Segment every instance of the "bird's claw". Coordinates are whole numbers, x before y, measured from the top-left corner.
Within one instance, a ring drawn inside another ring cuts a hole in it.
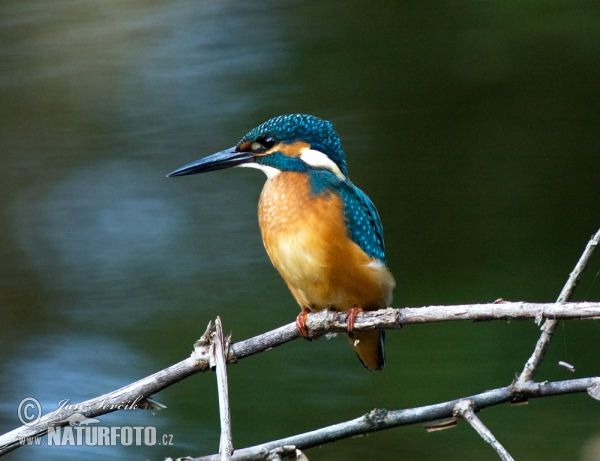
[[[296,327],[300,335],[304,338],[310,341],[311,341],[307,327],[306,323],[306,319],[307,315],[311,312],[309,309],[303,309],[301,313],[297,316],[296,321]]]
[[[363,312],[363,309],[359,307],[354,307],[347,312],[346,321],[347,325],[348,335],[350,338],[354,338],[354,327],[356,316],[359,312]]]

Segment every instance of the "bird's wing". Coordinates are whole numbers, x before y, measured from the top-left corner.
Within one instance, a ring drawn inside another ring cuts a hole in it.
[[[383,228],[377,211],[373,203],[367,195],[349,181],[344,181],[341,188],[342,196],[344,201],[345,213],[345,217],[351,238],[369,257],[377,259],[385,265],[385,253],[383,232]]]

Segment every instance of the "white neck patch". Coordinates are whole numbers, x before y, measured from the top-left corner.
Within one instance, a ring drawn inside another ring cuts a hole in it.
[[[306,163],[314,167],[327,169],[333,173],[339,178],[346,181],[346,177],[342,173],[338,166],[325,154],[317,150],[314,150],[307,147],[307,148],[302,149],[301,154],[299,158]]]
[[[263,171],[266,175],[268,179],[272,179],[280,173],[281,173],[281,170],[270,166],[263,165],[253,162],[248,163],[244,163],[237,165],[237,167],[252,168],[258,169]]]

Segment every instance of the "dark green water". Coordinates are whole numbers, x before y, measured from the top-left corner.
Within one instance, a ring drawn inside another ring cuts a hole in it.
[[[554,301],[592,233],[600,227],[600,84],[600,7],[596,1],[455,2],[163,1],[3,0],[0,4],[0,194],[0,432],[18,427],[17,406],[22,398],[34,395],[49,412],[67,397],[72,403],[109,392],[185,358],[209,321],[219,314],[236,341],[292,321],[299,310],[262,249],[255,208],[264,178],[258,171],[234,170],[168,180],[163,175],[192,160],[233,145],[247,130],[275,115],[301,111],[332,120],[343,140],[352,180],[376,202],[385,227],[389,265],[397,280],[394,307],[507,300]],[[343,340],[297,341],[230,367],[234,445],[243,447],[354,418],[375,408],[397,409],[434,403],[509,384],[533,349],[539,331],[533,322],[505,323],[418,325],[388,334],[388,365],[382,373],[366,373]],[[109,447],[21,448],[6,459],[96,459],[107,456],[123,459],[153,459],[217,452],[219,431],[214,375],[206,374],[190,378],[156,396],[169,408],[153,416],[144,412],[121,412],[100,418],[107,425],[155,425],[159,434],[173,434],[174,447]],[[600,437],[600,403],[582,394],[487,409],[480,416],[515,458],[531,460],[600,459],[591,447]],[[328,459],[495,460],[497,455],[462,423],[456,429],[429,434],[420,426],[396,429],[307,451],[311,461]],[[570,321],[559,328],[538,379],[556,380],[598,375],[599,324]],[[600,256],[596,255],[574,298],[600,299]],[[557,366],[559,359],[574,364],[575,374]]]

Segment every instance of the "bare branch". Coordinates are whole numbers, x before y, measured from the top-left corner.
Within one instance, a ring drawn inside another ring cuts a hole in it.
[[[464,419],[474,428],[483,439],[493,447],[503,461],[514,461],[514,459],[497,440],[481,420],[477,417],[473,408],[473,402],[466,400],[460,400],[454,408],[454,413],[455,415]]]
[[[474,410],[479,410],[515,400],[520,401],[529,398],[547,397],[570,393],[585,392],[600,382],[600,378],[595,377],[556,382],[528,383],[517,392],[510,386],[487,391],[473,396],[432,405],[402,410],[389,411],[384,409],[376,409],[358,418],[301,434],[247,448],[237,450],[232,457],[232,461],[264,461],[268,459],[269,453],[279,450],[286,446],[292,446],[302,450],[339,440],[391,428],[437,420],[454,418],[455,406],[462,400],[468,400],[472,402]],[[193,461],[219,461],[219,454],[193,458]]]
[[[559,323],[559,319],[549,319],[543,324],[541,335],[536,345],[533,353],[526,363],[522,372],[518,378],[518,383],[533,380],[543,360],[550,341]],[[569,277],[558,298],[557,303],[565,303],[570,299],[583,272],[596,247],[600,241],[600,229],[596,234],[592,236],[578,262]]]
[[[563,303],[543,303],[504,302],[500,303],[463,305],[449,306],[431,306],[414,308],[410,307],[399,309],[389,308],[376,311],[358,313],[356,319],[355,330],[386,329],[399,329],[406,325],[437,322],[466,320],[475,321],[503,320],[550,319],[600,319],[600,302]],[[330,312],[318,312],[307,316],[307,327],[311,336],[317,336],[327,332],[346,332],[346,314]]]
[[[217,316],[215,323],[215,332],[213,335],[213,345],[216,368],[220,414],[221,426],[220,450],[221,461],[229,461],[234,451],[232,440],[231,420],[228,390],[228,383],[225,354],[229,347],[229,337],[224,340],[223,335],[221,319]]]
[[[49,426],[59,427],[68,425],[68,417],[75,413],[79,413],[89,418],[95,417],[125,408],[145,408],[146,399],[166,388],[194,374],[208,370],[210,366],[211,352],[210,342],[207,338],[210,328],[194,346],[194,351],[190,357],[165,369],[110,393],[46,414],[34,426],[22,426],[0,437],[0,456],[19,447],[22,440],[27,437],[33,438],[45,435],[48,431]],[[464,320],[476,321],[495,320],[520,320],[540,318],[565,319],[600,319],[600,302],[584,303],[544,304],[517,302],[506,302],[498,304],[482,304],[395,309],[391,308],[378,311],[359,313],[356,318],[355,330],[383,329],[398,329],[405,325],[421,323]],[[300,337],[294,322],[276,329],[231,345],[227,357],[228,363],[271,349]],[[345,314],[325,311],[307,315],[307,327],[311,335],[320,335],[330,332],[345,332],[347,327]]]

